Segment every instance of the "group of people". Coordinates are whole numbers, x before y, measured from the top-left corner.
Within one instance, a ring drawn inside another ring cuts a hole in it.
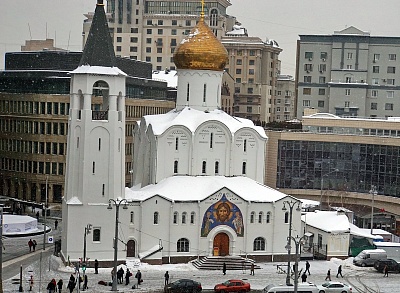
[[[253,275],[254,277],[254,273],[255,267],[254,263],[251,263],[250,268],[250,275]],[[227,267],[225,262],[224,261],[222,268],[223,275],[226,275]]]
[[[122,284],[123,284],[124,278],[124,274],[125,276],[125,285],[128,285],[130,282],[130,278],[132,275],[132,274],[129,269],[129,268],[126,269],[126,273],[122,267],[119,270],[118,269],[116,274],[117,278],[117,283]],[[112,280],[114,277],[114,271],[113,269],[111,273],[112,275]]]
[[[57,292],[62,293],[63,284],[63,280],[61,278],[57,283],[55,279],[52,279],[48,284],[46,289],[48,293],[53,293],[59,291]],[[31,275],[31,281],[30,290],[28,291],[32,291],[33,282],[33,278]]]
[[[303,283],[307,281],[307,272],[309,276],[310,274],[310,263],[307,261],[306,260],[305,270],[301,276],[301,279]],[[339,265],[337,272],[336,278],[337,276],[337,279],[340,275],[343,279],[342,270],[342,265]],[[327,274],[325,278],[325,281],[331,281],[331,269],[328,269]]]
[[[37,245],[37,243],[35,239],[34,240],[30,239],[28,242],[29,250],[30,252],[35,251],[35,249]]]

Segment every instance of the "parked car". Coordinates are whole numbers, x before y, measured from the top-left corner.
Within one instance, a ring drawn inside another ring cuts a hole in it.
[[[376,260],[387,258],[387,254],[385,250],[381,249],[373,249],[371,250],[364,250],[359,253],[353,260],[353,264],[364,267],[367,266],[373,266]]]
[[[317,285],[318,289],[319,289],[319,293],[352,293],[352,287],[346,284],[340,282],[330,281],[321,285]]]
[[[384,267],[387,265],[390,272],[400,272],[400,264],[396,261],[393,259],[381,259],[376,261],[375,260],[374,267],[377,271],[382,273],[384,271]]]
[[[164,290],[165,293],[197,293],[202,291],[202,287],[201,283],[198,282],[190,279],[179,279],[179,280],[172,282],[167,285],[165,285]]]
[[[276,286],[276,285],[271,284],[264,288],[262,292],[265,293],[281,293],[279,292],[285,293],[294,292],[294,286],[292,285],[280,285]],[[312,283],[308,282],[306,283],[299,283],[298,285],[297,292],[300,293],[319,293],[319,291],[316,285]]]
[[[214,290],[214,291],[218,293],[235,292],[239,292],[241,293],[250,291],[250,284],[241,280],[232,279],[220,284],[215,285]]]

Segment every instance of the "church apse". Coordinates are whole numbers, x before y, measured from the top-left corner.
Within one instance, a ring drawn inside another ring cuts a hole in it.
[[[220,225],[230,226],[236,233],[238,237],[243,237],[244,233],[244,226],[243,219],[241,211],[238,206],[229,201],[223,193],[222,198],[217,202],[209,206],[209,207],[204,214],[202,223],[201,232],[201,237],[207,237],[210,231],[214,228]]]

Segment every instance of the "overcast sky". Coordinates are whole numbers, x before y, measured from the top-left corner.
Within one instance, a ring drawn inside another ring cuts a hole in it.
[[[232,4],[228,9],[228,14],[236,16],[243,26],[247,28],[250,36],[257,36],[263,39],[275,39],[283,50],[280,56],[282,63],[282,73],[294,75],[295,69],[296,42],[299,34],[331,34],[335,31],[341,30],[349,26],[354,26],[361,30],[370,32],[372,36],[400,36],[400,0],[274,0],[230,0]],[[4,69],[4,52],[19,51],[25,40],[36,39],[56,38],[56,46],[73,50],[82,50],[82,23],[85,18],[83,14],[94,10],[97,0],[1,0],[0,19],[0,52],[1,56],[0,69]]]

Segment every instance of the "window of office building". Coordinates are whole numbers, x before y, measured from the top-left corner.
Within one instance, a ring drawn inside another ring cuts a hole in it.
[[[321,95],[325,95],[325,89],[324,88],[320,88],[318,91],[318,94]]]
[[[369,109],[373,110],[377,110],[377,103],[373,102],[372,104],[371,102],[371,108]]]
[[[393,104],[391,103],[385,103],[385,110],[393,110]]]
[[[311,105],[311,101],[309,100],[303,100],[303,107],[310,107]]]
[[[391,61],[396,61],[396,54],[389,54],[388,58],[390,62]]]
[[[397,69],[393,66],[388,66],[387,69],[387,73],[391,73],[393,74],[397,71],[394,69]]]
[[[313,56],[313,52],[305,52],[305,58],[310,60],[311,59],[312,61]]]
[[[373,66],[373,73],[379,73],[379,66]]]
[[[311,95],[311,88],[303,88],[303,95]]]
[[[304,76],[304,82],[307,83],[311,83],[312,77],[310,76]]]
[[[318,103],[318,107],[323,108],[324,106],[324,101],[319,100]]]

